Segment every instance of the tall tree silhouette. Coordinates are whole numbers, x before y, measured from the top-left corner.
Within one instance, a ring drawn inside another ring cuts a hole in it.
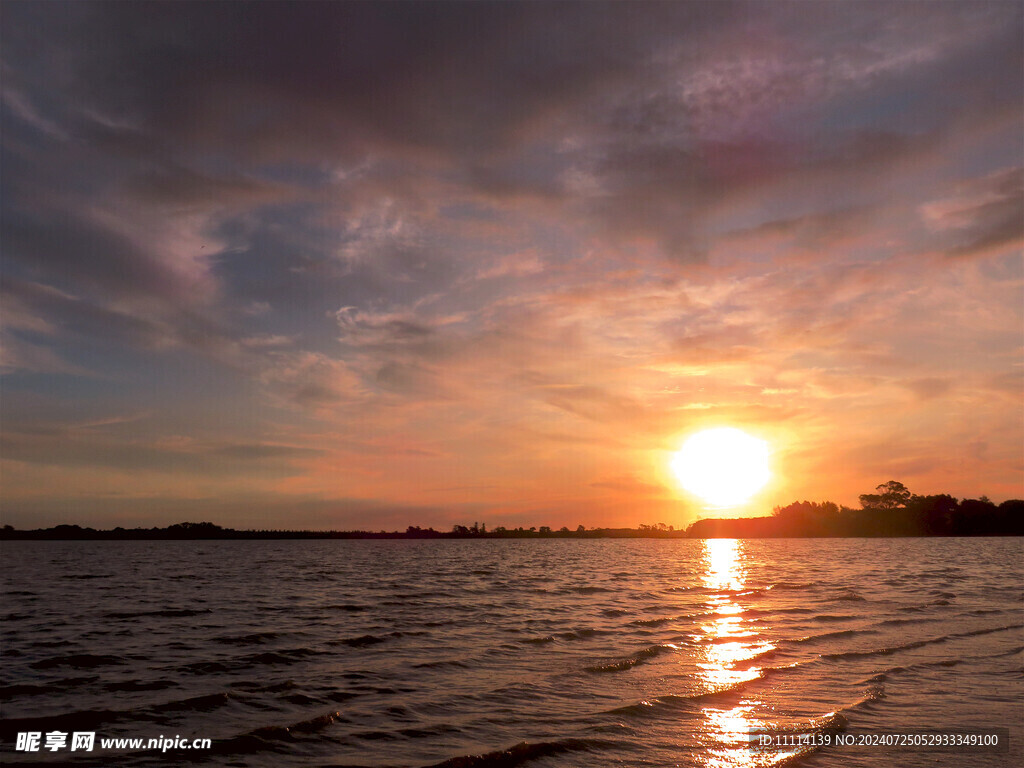
[[[876,486],[876,494],[863,494],[859,496],[860,503],[864,509],[879,509],[886,510],[902,508],[906,506],[912,495],[905,485],[897,481],[891,480],[886,483]]]

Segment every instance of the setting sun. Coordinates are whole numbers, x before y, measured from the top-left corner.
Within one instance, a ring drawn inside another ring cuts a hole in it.
[[[743,503],[764,486],[770,478],[767,443],[733,427],[719,427],[699,432],[690,437],[672,459],[671,467],[682,486],[688,491],[715,506],[726,507]]]

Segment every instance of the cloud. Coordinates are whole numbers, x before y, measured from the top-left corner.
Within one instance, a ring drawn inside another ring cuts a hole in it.
[[[331,408],[353,402],[360,394],[362,385],[359,378],[344,361],[336,360],[322,354],[311,352],[273,351],[263,358],[263,366],[258,375],[261,382],[274,397],[283,398],[284,402],[315,410]]]
[[[88,371],[65,360],[48,348],[27,342],[13,335],[7,333],[0,335],[0,373],[25,372],[55,374],[88,375]]]
[[[2,434],[2,450],[5,460],[55,467],[91,467],[176,474],[184,472],[199,476],[259,473],[263,478],[285,476],[295,471],[288,462],[323,455],[321,450],[303,447],[259,443],[222,445],[185,438],[156,441],[131,440],[89,429],[66,429],[58,425],[44,430],[37,427],[26,429],[8,426]]]
[[[44,336],[82,336],[102,338],[116,344],[147,347],[157,347],[174,343],[175,335],[173,328],[155,318],[138,317],[128,312],[111,309],[43,284],[8,278],[2,288],[3,300],[30,313],[37,323],[28,324],[15,319],[10,327],[37,332]]]
[[[236,459],[251,460],[305,458],[323,455],[323,450],[294,446],[257,443],[258,444],[234,444],[217,447],[211,450],[212,454]]]
[[[950,391],[954,383],[948,379],[930,377],[926,378],[915,379],[907,382],[905,386],[913,392],[918,397],[922,399],[929,399],[943,395]]]
[[[143,233],[123,218],[124,212],[78,209],[52,201],[39,201],[30,211],[22,207],[6,220],[4,236],[11,258],[22,263],[27,271],[68,286],[79,286],[117,297],[145,295],[157,300],[190,302],[210,290],[205,283],[204,265],[180,235],[161,243],[152,229],[146,233],[147,244],[141,243]]]
[[[921,214],[928,227],[943,236],[948,254],[955,256],[979,255],[1024,241],[1024,167],[994,172],[982,178],[961,183],[955,196],[929,202],[921,206]]]
[[[925,81],[953,61],[969,63],[973,79],[985,80],[984,61],[1005,81],[1005,60],[1020,47],[1000,31],[1016,12],[1009,8],[976,10],[961,4],[926,13],[906,9],[895,16],[870,6],[854,11],[827,3],[813,13],[824,29],[854,16],[842,46],[820,32],[790,38],[808,22],[788,7],[657,3],[641,14],[615,4],[435,5],[428,14],[414,6],[315,4],[301,10],[263,2],[247,8],[198,6],[183,14],[174,6],[151,5],[147,12],[101,4],[57,27],[50,41],[37,50],[16,47],[11,57],[37,62],[44,72],[50,46],[68,51],[84,78],[64,85],[75,96],[64,109],[90,139],[118,157],[140,150],[132,185],[157,201],[194,201],[234,198],[254,202],[274,186],[233,166],[279,168],[283,162],[364,171],[332,173],[341,186],[376,191],[345,223],[344,258],[364,260],[386,248],[396,257],[423,242],[393,196],[417,199],[426,182],[486,200],[535,199],[584,220],[593,230],[634,240],[646,233],[678,259],[702,259],[700,212],[725,197],[808,173],[859,173],[913,152],[940,128],[929,105],[911,102],[897,122],[882,119],[894,89],[911,77]],[[828,121],[854,95],[883,125],[836,129]],[[1001,92],[968,95],[978,115],[1002,106]],[[200,152],[216,153],[227,168],[217,175],[194,166]],[[87,115],[130,115],[101,125]]]

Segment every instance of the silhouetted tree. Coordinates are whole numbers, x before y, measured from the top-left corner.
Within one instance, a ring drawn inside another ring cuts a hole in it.
[[[167,527],[165,535],[170,538],[218,538],[225,532],[221,526],[208,522],[192,523],[194,522],[184,522]]]
[[[958,508],[957,499],[947,494],[928,496],[913,495],[907,504],[907,517],[905,531],[919,535],[936,535],[941,536],[950,535],[953,529],[953,520]]]
[[[1000,531],[1001,527],[1000,522],[1000,508],[987,499],[963,499],[954,517],[953,529],[958,533],[964,532],[983,535]]]
[[[778,521],[778,529],[783,535],[801,536],[812,535],[816,536],[825,535],[836,535],[839,522],[839,507],[834,502],[826,501],[819,503],[806,501],[794,502],[784,507],[773,507],[773,515]]]
[[[1015,499],[1005,501],[999,505],[997,513],[997,524],[1001,526],[1000,535],[1015,535],[1020,536],[1024,535],[1024,500]]]
[[[863,494],[859,496],[860,503],[864,509],[880,509],[885,510],[903,508],[911,498],[911,493],[903,483],[892,480],[884,484],[876,486],[877,494]]]

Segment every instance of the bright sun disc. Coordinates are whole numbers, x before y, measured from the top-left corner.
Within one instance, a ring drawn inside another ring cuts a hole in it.
[[[731,426],[703,430],[690,437],[672,459],[671,467],[682,486],[688,491],[714,505],[721,507],[735,506],[746,501],[766,484],[771,477],[767,443]]]

